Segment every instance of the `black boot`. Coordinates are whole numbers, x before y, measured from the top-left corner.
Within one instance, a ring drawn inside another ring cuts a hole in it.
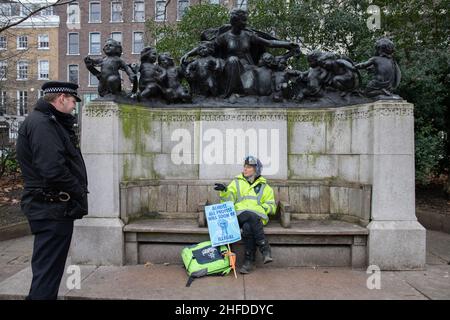
[[[257,243],[260,251],[263,256],[263,263],[265,264],[269,263],[273,261],[273,259],[271,256],[271,249],[269,243],[265,240],[262,241]]]
[[[242,274],[248,274],[254,269],[255,265],[254,260],[255,262],[255,252],[247,251],[245,253],[245,259],[243,264],[239,271]]]

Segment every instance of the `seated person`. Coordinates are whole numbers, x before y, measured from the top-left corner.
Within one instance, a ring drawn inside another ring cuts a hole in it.
[[[239,224],[242,230],[242,236],[245,246],[245,259],[243,265],[240,270],[240,274],[248,274],[254,267],[256,248],[258,246],[264,260],[265,264],[273,261],[271,254],[271,248],[265,236],[263,226],[267,224],[269,220],[268,215],[274,215],[276,208],[273,190],[267,183],[266,179],[261,176],[262,166],[260,160],[252,156],[245,157],[243,172],[237,176],[228,186],[216,182],[214,189],[220,191],[221,202],[233,201],[238,219]]]

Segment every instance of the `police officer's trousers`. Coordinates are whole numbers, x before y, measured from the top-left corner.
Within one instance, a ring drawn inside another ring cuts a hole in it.
[[[35,237],[32,259],[31,263],[33,276],[30,291],[27,299],[32,300],[52,300],[57,299],[58,291],[62,277],[64,273],[66,261],[71,241],[73,230],[73,220],[37,220],[33,221],[29,221],[31,231]]]
[[[249,211],[244,211],[238,215],[238,219],[239,225],[242,229],[242,239],[245,246],[246,256],[251,256],[252,259],[254,259],[254,255],[256,251],[256,245],[258,244],[264,243],[266,238],[264,233],[263,224],[260,217],[256,213]]]

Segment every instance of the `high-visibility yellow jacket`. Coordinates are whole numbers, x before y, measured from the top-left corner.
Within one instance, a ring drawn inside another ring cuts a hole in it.
[[[226,191],[221,191],[219,195],[220,195],[221,202],[233,201],[237,216],[244,211],[250,211],[254,212],[261,217],[263,224],[266,225],[269,220],[269,215],[275,215],[276,207],[273,190],[267,183],[266,179],[261,176],[251,184],[246,180],[242,173],[236,177],[228,186]],[[255,188],[260,185],[258,194],[255,192]]]

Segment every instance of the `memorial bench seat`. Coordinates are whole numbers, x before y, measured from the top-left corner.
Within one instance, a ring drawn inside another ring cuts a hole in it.
[[[314,266],[349,266],[357,268],[366,266],[366,245],[368,230],[361,226],[343,221],[331,220],[293,220],[289,228],[284,228],[276,221],[270,221],[264,228],[268,240],[272,247],[273,253],[277,259],[273,267]],[[199,227],[197,221],[192,219],[140,219],[132,222],[124,226],[126,260],[127,264],[163,263],[180,264],[180,253],[182,248],[189,245],[209,240],[208,228]],[[233,245],[233,251],[238,252],[238,264],[242,258],[243,242],[239,241]]]

